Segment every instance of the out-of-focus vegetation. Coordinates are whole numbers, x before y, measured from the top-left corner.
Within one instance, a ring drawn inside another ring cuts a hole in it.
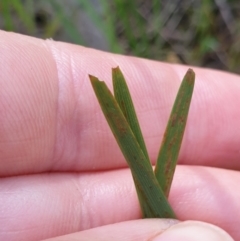
[[[83,45],[114,52],[164,61],[209,67],[240,73],[240,0],[197,0],[193,1],[187,0],[145,0],[60,0],[0,0],[0,28],[8,31],[12,31],[43,38],[51,38]]]

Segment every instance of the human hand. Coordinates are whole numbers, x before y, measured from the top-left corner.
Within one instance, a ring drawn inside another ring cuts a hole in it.
[[[205,223],[193,222],[179,222],[171,220],[136,220],[141,217],[136,193],[129,170],[101,111],[89,81],[88,74],[94,75],[111,84],[111,67],[120,66],[127,80],[150,156],[154,163],[170,111],[181,80],[188,67],[116,55],[50,40],[45,41],[11,33],[0,32],[0,112],[0,224],[0,240],[17,241],[40,240],[53,237],[51,241],[77,240],[231,240],[222,230]],[[179,220],[198,220],[216,225],[225,230],[236,240],[240,240],[240,214],[240,193],[238,188],[240,181],[240,133],[238,128],[240,121],[240,76],[217,71],[193,68],[196,74],[196,82],[179,160],[180,164],[176,170],[169,200]]]

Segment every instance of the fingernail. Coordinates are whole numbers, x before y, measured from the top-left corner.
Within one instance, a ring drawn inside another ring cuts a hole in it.
[[[178,241],[180,240],[189,241],[234,241],[225,231],[216,226],[209,224],[201,222],[195,221],[187,221],[175,225],[169,228],[165,231],[153,239],[152,241]]]

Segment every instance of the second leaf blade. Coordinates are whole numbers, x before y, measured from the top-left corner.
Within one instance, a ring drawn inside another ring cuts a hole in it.
[[[171,185],[180,149],[187,120],[188,113],[191,101],[194,86],[195,78],[195,74],[193,70],[189,69],[184,77],[180,87],[172,109],[170,117],[164,135],[160,150],[158,156],[155,171],[155,175],[167,198],[168,196]]]

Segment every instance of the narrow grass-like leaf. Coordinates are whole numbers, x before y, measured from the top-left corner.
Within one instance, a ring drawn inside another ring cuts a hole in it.
[[[157,160],[155,171],[155,175],[167,198],[170,189],[178,157],[185,128],[189,109],[193,91],[195,79],[195,74],[192,69],[189,69],[184,77],[175,100],[163,139]]]
[[[140,127],[135,110],[129,90],[124,77],[119,67],[112,69],[112,76],[113,82],[114,96],[123,113],[131,128],[140,146],[148,161],[148,163],[151,167],[151,165],[146,147],[142,134]]]
[[[25,25],[28,29],[29,33],[34,33],[35,27],[33,19],[33,16],[29,15],[28,9],[23,5],[22,1],[16,0],[12,0],[11,3],[11,4],[13,8],[19,16],[21,20]]]
[[[142,164],[147,162],[146,158],[139,145],[129,125],[116,100],[103,81],[99,81],[95,76],[89,76],[94,90],[99,102],[103,112],[113,133],[124,156],[131,170],[135,185],[138,189],[145,201],[148,205],[151,212],[154,216],[151,218],[174,218],[176,217],[172,209],[163,193],[161,188],[152,170],[152,166]]]
[[[124,77],[119,67],[112,69],[112,77],[114,93],[114,96],[126,119],[138,143],[146,158],[142,161],[148,161],[143,165],[149,165],[149,169],[152,168],[147,151],[140,127],[135,110],[129,90]],[[142,211],[144,217],[150,217],[152,216],[151,211],[148,206],[145,202],[144,198],[141,196],[141,192],[136,187]]]
[[[53,1],[49,1],[49,5],[50,3],[54,9],[55,12],[57,17],[60,19],[61,23],[63,26],[65,31],[76,44],[84,45],[84,43],[83,38],[82,38],[80,33],[79,33],[75,23],[72,21],[70,16],[67,16],[65,9],[62,7],[61,6],[60,1],[54,0],[55,1],[51,0]]]
[[[12,18],[11,13],[12,9],[11,8],[11,4],[9,0],[3,0],[5,1],[1,1],[1,14],[3,18],[3,24],[4,24],[3,26],[5,30],[9,31],[13,31],[15,26],[14,27],[14,22]]]

